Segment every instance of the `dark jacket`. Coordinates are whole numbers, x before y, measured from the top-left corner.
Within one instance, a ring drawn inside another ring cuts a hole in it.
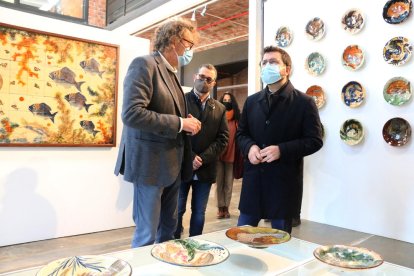
[[[276,219],[288,219],[299,215],[298,207],[301,199],[301,190],[303,183],[303,157],[318,151],[323,145],[320,119],[317,108],[312,98],[294,88],[289,81],[286,86],[276,93],[280,95],[272,101],[272,105],[269,110],[267,95],[267,88],[253,95],[249,96],[246,100],[236,136],[239,146],[243,153],[247,157],[250,147],[255,144],[261,148],[272,145],[278,145],[280,149],[280,159],[269,163],[263,163],[253,166],[248,159],[244,161],[244,173],[239,208],[241,212],[263,218]]]
[[[204,111],[201,111],[196,101],[197,99],[193,91],[185,94],[189,113],[201,121],[201,131],[192,137],[191,135],[192,161],[197,154],[203,159],[203,165],[197,170],[193,172],[197,174],[197,179],[203,182],[214,183],[216,180],[216,163],[220,155],[227,145],[229,135],[225,107],[218,101],[210,97],[206,102]]]

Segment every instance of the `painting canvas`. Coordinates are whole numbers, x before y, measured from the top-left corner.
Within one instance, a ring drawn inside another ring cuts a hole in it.
[[[113,45],[27,29],[4,24],[0,25],[0,146],[115,146],[116,142],[117,77],[119,46]]]

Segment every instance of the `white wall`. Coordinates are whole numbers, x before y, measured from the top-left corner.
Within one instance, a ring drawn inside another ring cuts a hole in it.
[[[124,227],[133,225],[131,214],[132,186],[113,175],[118,148],[24,148],[14,147],[10,148],[0,147],[0,246],[26,242]],[[3,23],[49,32],[113,44],[120,45],[120,54],[118,88],[118,114],[121,110],[122,104],[122,84],[128,65],[134,57],[148,53],[149,49],[149,41],[118,33],[61,21],[20,12],[0,7],[0,18]],[[121,136],[122,121],[118,115],[117,142],[118,147]]]
[[[412,141],[400,148],[390,146],[382,139],[382,129],[385,122],[392,117],[404,117],[414,128],[414,107],[411,99],[405,106],[395,107],[385,102],[382,95],[384,85],[391,77],[402,76],[414,82],[414,57],[402,67],[396,67],[388,64],[383,60],[382,51],[387,41],[396,36],[404,36],[414,43],[414,24],[413,15],[405,22],[399,25],[390,25],[383,20],[382,12],[385,1],[372,0],[364,1],[355,0],[339,1],[322,0],[302,1],[267,0],[265,4],[264,29],[264,46],[274,44],[276,30],[282,25],[289,26],[294,34],[293,44],[286,48],[293,60],[293,67],[292,83],[304,93],[309,86],[316,84],[324,88],[328,100],[320,112],[321,120],[325,127],[326,135],[324,147],[317,153],[305,159],[305,187],[302,213],[302,217],[310,220],[397,239],[414,243],[414,199],[413,166],[414,158]],[[358,81],[366,87],[367,95],[364,105],[354,109],[347,107],[340,99],[342,87],[350,80]],[[349,146],[343,143],[339,136],[339,130],[342,123],[349,118],[356,118],[364,125],[365,139],[361,145]],[[353,72],[341,67],[341,56],[344,49],[351,44],[359,44],[365,51],[365,65],[360,70]],[[365,27],[359,34],[351,35],[341,28],[341,17],[350,8],[357,8],[364,12],[366,17]],[[325,73],[318,77],[311,76],[304,69],[305,59],[312,51],[319,51],[325,58],[328,64]],[[324,38],[318,42],[310,41],[305,34],[305,26],[312,17],[320,17],[325,23],[327,31]]]

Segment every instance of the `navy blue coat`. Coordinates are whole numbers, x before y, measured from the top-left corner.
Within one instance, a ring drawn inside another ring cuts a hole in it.
[[[269,109],[267,94],[267,88],[248,97],[245,103],[236,136],[238,144],[243,153],[247,157],[250,147],[255,144],[261,148],[272,145],[279,145],[281,158],[270,163],[263,163],[253,166],[246,157],[244,164],[244,172],[239,206],[239,210],[243,213],[262,218],[275,219],[288,219],[299,216],[300,202],[302,197],[303,173],[303,157],[318,151],[323,146],[322,135],[322,129],[317,108],[312,98],[294,88],[290,81],[278,93],[278,97],[272,101],[272,105]]]

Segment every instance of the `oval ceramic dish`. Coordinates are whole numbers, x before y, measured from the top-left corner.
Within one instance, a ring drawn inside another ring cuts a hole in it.
[[[402,118],[396,117],[387,121],[384,125],[382,133],[384,139],[389,145],[394,146],[402,146],[406,144],[410,139],[411,135],[411,127],[409,123],[404,119]]]
[[[392,105],[399,106],[404,104],[408,102],[411,97],[411,86],[410,82],[406,79],[402,77],[394,77],[387,82],[384,87],[383,94],[385,101]]]
[[[351,270],[357,270],[374,268],[380,266],[384,262],[381,256],[375,252],[364,248],[342,245],[331,245],[327,246],[322,246],[315,249],[313,253],[316,259],[322,262],[333,266]]]
[[[305,29],[307,35],[309,39],[316,41],[320,40],[324,36],[325,32],[325,25],[323,21],[319,17],[315,17],[308,22]]]
[[[349,45],[344,51],[342,55],[342,63],[347,69],[354,70],[352,71],[357,70],[363,65],[364,61],[364,54],[362,49],[357,45]]]
[[[352,9],[352,10],[347,11],[342,18],[342,25],[343,29],[352,34],[355,34],[361,31],[364,25],[365,21],[364,14],[363,16],[362,12],[356,9]]]
[[[323,87],[321,87],[317,85],[312,85],[314,86],[310,86],[306,91],[306,94],[312,97],[313,98],[318,109],[320,109],[325,103],[325,94],[322,88]]]
[[[411,12],[412,8],[412,0],[388,0],[384,6],[383,11],[383,17],[386,22],[390,24],[399,24],[405,21],[409,16]]]
[[[365,88],[359,83],[355,81],[351,81],[344,85],[344,86],[342,90],[342,98],[344,103],[348,106],[352,108],[354,108],[360,106],[363,102],[366,96],[365,93]]]
[[[357,120],[353,119],[349,119],[344,122],[341,127],[340,132],[340,136],[342,141],[349,145],[356,145],[360,143],[363,140],[364,136],[364,130],[362,124]]]
[[[36,275],[38,276],[61,275],[101,275],[128,276],[132,274],[132,269],[130,265],[125,261],[113,257],[97,255],[87,255],[83,256],[77,256],[56,260],[51,262],[39,270]]]
[[[408,61],[411,56],[413,50],[413,46],[412,45],[407,38],[403,37],[395,37],[393,38],[387,42],[383,49],[383,57],[386,62],[393,65],[399,66],[404,64]]]
[[[226,236],[231,239],[255,248],[264,248],[289,241],[291,237],[289,233],[281,230],[264,227],[241,226],[231,228],[226,231]]]
[[[201,267],[215,265],[225,261],[229,256],[229,252],[225,247],[209,241],[189,238],[185,239],[179,239],[167,241],[159,244],[154,245],[151,251],[151,255],[155,258],[163,262],[175,265],[187,267]]]
[[[324,71],[326,66],[325,61],[325,60],[321,54],[317,52],[312,52],[307,58],[305,63],[305,67],[306,69],[311,75],[316,76],[321,75]]]
[[[290,45],[293,39],[293,34],[291,30],[287,27],[285,26],[281,26],[277,31],[275,39],[277,46],[282,47],[286,47]]]

